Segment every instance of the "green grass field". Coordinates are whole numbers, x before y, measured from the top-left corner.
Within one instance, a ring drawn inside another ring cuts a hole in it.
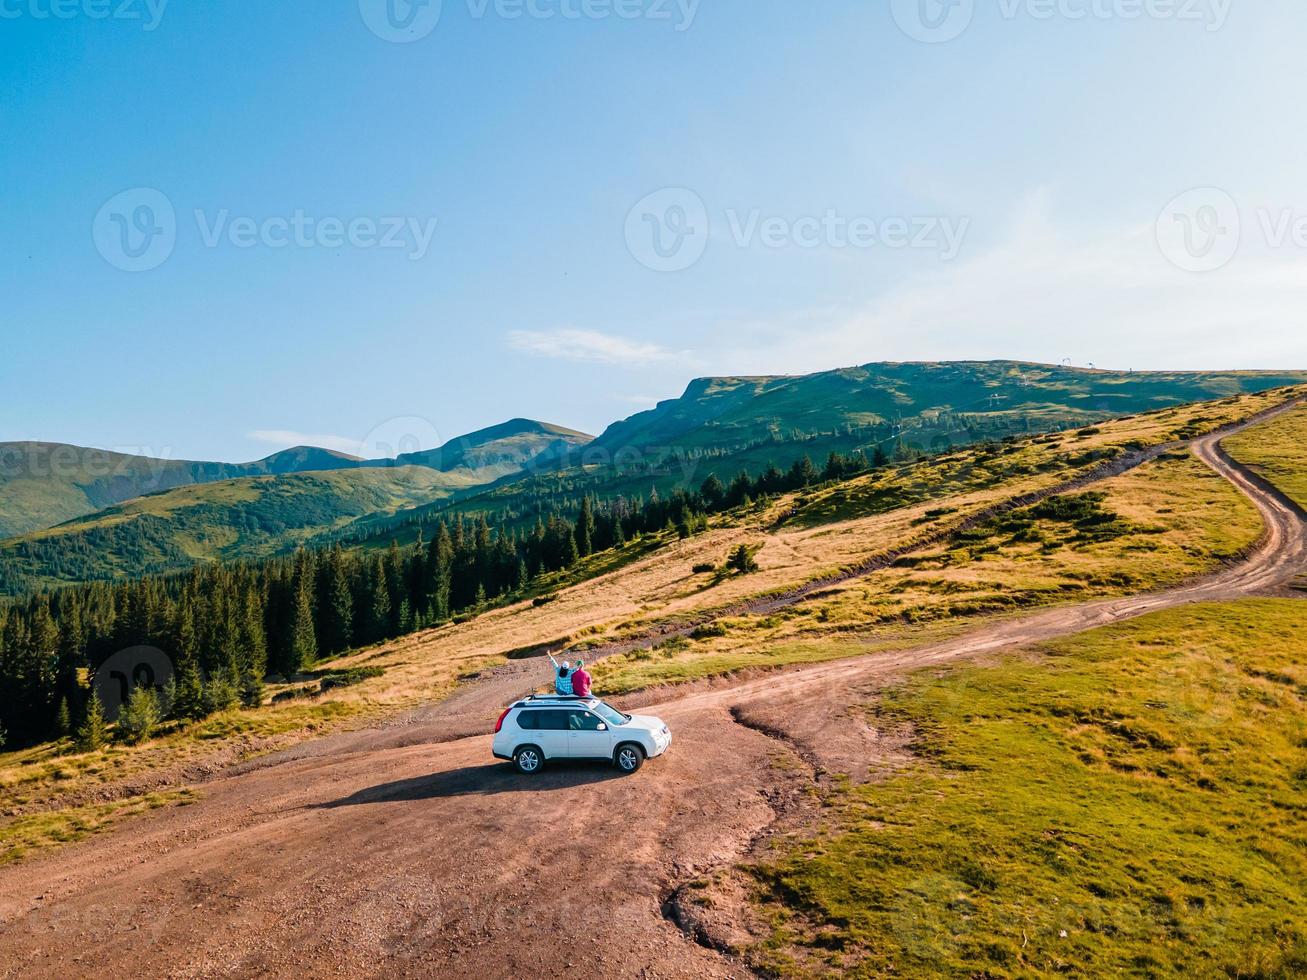
[[[1302,506],[1307,507],[1307,409],[1298,409],[1289,415],[1272,423],[1257,426],[1224,441],[1224,447],[1236,459],[1250,466]]]
[[[755,966],[782,974],[838,973],[851,976],[1166,976],[1295,977],[1307,972],[1307,653],[1307,604],[1292,600],[1250,600],[1178,609],[1054,642],[991,666],[968,666],[917,675],[867,709],[877,726],[908,726],[917,763],[869,784],[835,791],[824,831],[749,869],[773,931],[770,939],[747,952]]]

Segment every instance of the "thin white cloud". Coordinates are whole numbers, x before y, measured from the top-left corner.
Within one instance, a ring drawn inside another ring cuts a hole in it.
[[[656,344],[603,333],[598,331],[567,328],[541,331],[525,330],[513,330],[508,333],[508,345],[514,350],[538,356],[581,362],[637,365],[684,362],[689,359],[689,352],[674,352]]]
[[[358,439],[335,435],[304,433],[291,430],[256,430],[247,433],[247,437],[256,441],[276,446],[283,449],[299,446],[311,446],[356,455],[361,447]]]
[[[1032,195],[1000,244],[971,259],[952,262],[909,278],[859,308],[814,308],[760,322],[740,323],[721,333],[722,349],[712,352],[715,366],[733,351],[734,370],[765,373],[812,371],[879,360],[975,359],[1005,357],[1126,369],[1305,368],[1307,358],[1307,251],[1272,250],[1250,240],[1226,268],[1195,275],[1172,266],[1158,248],[1151,222],[1109,229],[1067,231],[1051,212],[1046,194]],[[747,347],[738,343],[742,334],[753,340]]]

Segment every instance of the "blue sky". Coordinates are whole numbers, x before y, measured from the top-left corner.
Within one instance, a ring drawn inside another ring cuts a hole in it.
[[[822,0],[444,0],[438,12],[400,0],[254,3],[141,0],[57,0],[0,0],[0,169],[0,440],[39,438],[185,458],[252,459],[301,439],[367,451],[434,441],[521,414],[595,431],[706,374],[797,373],[875,360],[1011,357],[1125,368],[1307,368],[1307,177],[1302,124],[1307,9],[1297,0]],[[410,12],[419,37],[395,43]]]

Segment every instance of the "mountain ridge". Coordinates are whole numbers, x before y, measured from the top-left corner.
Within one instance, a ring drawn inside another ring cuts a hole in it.
[[[415,464],[448,473],[461,468],[495,470],[486,476],[497,480],[537,455],[555,450],[559,445],[587,442],[594,437],[564,427],[528,419],[516,419],[455,438],[434,450],[393,459],[368,459],[320,447],[302,445],[280,450],[258,460],[242,463],[163,458],[40,440],[0,441],[0,540],[49,528],[137,498],[182,487],[235,479],[364,468],[391,469]],[[493,448],[497,440],[513,440],[498,453]]]

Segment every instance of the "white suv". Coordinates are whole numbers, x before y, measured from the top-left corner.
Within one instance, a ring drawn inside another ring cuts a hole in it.
[[[495,727],[493,751],[496,758],[513,761],[520,773],[531,774],[539,772],[547,761],[562,759],[589,759],[610,761],[625,773],[636,772],[646,759],[665,753],[673,737],[667,725],[656,717],[624,714],[595,697],[533,696],[514,703],[502,713]]]

